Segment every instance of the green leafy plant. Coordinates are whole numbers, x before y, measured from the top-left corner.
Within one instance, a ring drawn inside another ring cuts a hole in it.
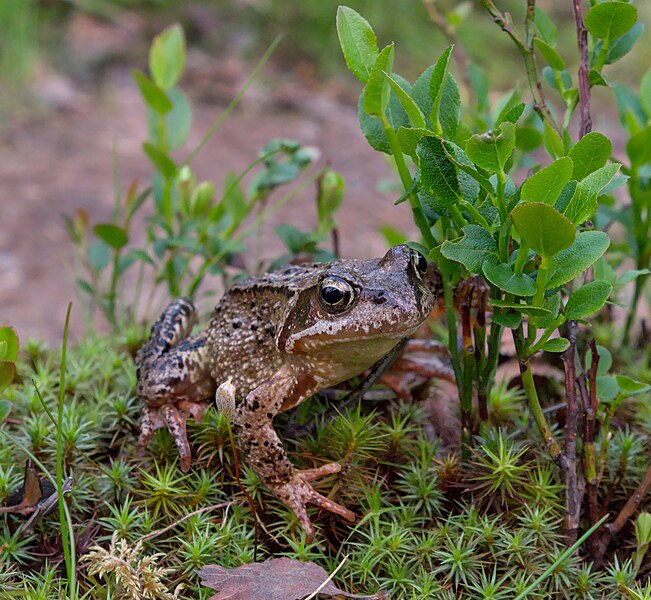
[[[158,285],[165,285],[167,297],[197,296],[206,277],[218,275],[226,286],[231,277],[226,270],[235,255],[243,252],[245,238],[257,231],[257,266],[262,237],[260,227],[270,214],[292,198],[312,181],[303,182],[278,199],[271,200],[274,191],[295,182],[315,161],[318,152],[290,139],[273,139],[260,152],[259,157],[240,173],[228,173],[219,194],[215,182],[197,180],[189,165],[236,106],[275,48],[277,41],[271,45],[241,90],[196,146],[188,151],[184,160],[179,161],[172,155],[184,148],[191,127],[192,111],[188,99],[178,86],[185,64],[185,36],[179,24],[164,30],[152,43],[149,56],[149,75],[134,70],[134,77],[146,106],[149,137],[142,147],[154,170],[151,186],[143,188],[135,181],[122,193],[117,171],[115,202],[111,220],[91,226],[83,210],[67,220],[68,229],[77,250],[78,263],[86,275],[77,279],[78,287],[105,316],[112,327],[135,321],[142,300],[141,293],[144,279],[154,282],[144,308],[146,313]],[[302,233],[287,224],[276,231],[291,252],[280,261],[307,253],[316,259],[330,259],[333,255],[318,248],[334,227],[333,215],[343,198],[343,182],[337,173],[325,169],[315,177],[319,187],[316,199],[319,221],[315,232]],[[153,205],[153,215],[146,217],[146,245],[139,246],[141,236],[133,229],[133,218],[146,205]],[[133,298],[127,297],[125,287],[126,272],[137,265],[139,270]],[[243,186],[243,179],[253,173],[248,189]]]
[[[581,324],[595,318],[608,301],[619,280],[604,257],[612,242],[607,232],[595,230],[608,206],[614,208],[613,190],[627,184],[633,202],[627,211],[628,231],[635,239],[636,270],[621,275],[620,283],[637,281],[624,335],[626,340],[646,275],[648,227],[648,196],[631,186],[646,186],[646,180],[630,183],[641,174],[637,167],[648,164],[643,136],[627,146],[634,169],[612,160],[612,143],[603,133],[591,131],[590,87],[609,84],[604,69],[628,53],[644,27],[638,23],[636,6],[625,2],[592,3],[584,18],[580,4],[574,7],[578,33],[578,71],[576,81],[556,48],[557,28],[551,19],[534,1],[528,1],[523,32],[490,0],[479,3],[510,38],[522,57],[532,100],[524,102],[517,87],[491,107],[483,74],[474,66],[464,95],[451,71],[452,45],[412,83],[394,71],[394,44],[381,48],[370,24],[352,8],[339,7],[336,26],[347,67],[364,85],[358,103],[360,127],[372,148],[391,155],[405,192],[396,202],[409,201],[422,240],[414,245],[436,262],[442,274],[449,347],[460,396],[463,457],[469,458],[476,424],[472,412],[473,390],[477,390],[479,420],[488,420],[487,399],[492,393],[503,330],[510,330],[531,415],[551,459],[565,473],[568,540],[575,541],[579,523],[578,465],[582,463],[591,491],[590,523],[596,524],[595,496],[603,462],[594,450],[594,426],[597,421],[608,431],[609,419],[625,399],[648,392],[649,386],[624,375],[607,376],[575,361],[588,349],[577,341]],[[559,440],[543,410],[531,363],[542,353],[562,353],[566,374],[567,426],[564,446]],[[474,301],[480,288],[467,286],[471,301],[461,305],[461,336],[457,330],[454,288],[468,276],[481,276],[488,284],[492,316],[487,320],[484,305]],[[583,434],[582,460],[577,462],[577,437],[580,412],[588,425]],[[628,114],[628,119],[636,135],[647,121]],[[551,88],[558,106],[545,99],[545,87]],[[570,125],[578,119],[578,138]],[[591,360],[599,361],[594,343]],[[602,456],[607,447],[607,439],[601,445]],[[643,103],[645,83],[638,103]]]

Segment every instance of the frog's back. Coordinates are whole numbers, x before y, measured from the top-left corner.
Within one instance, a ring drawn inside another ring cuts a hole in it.
[[[277,347],[276,339],[288,313],[300,292],[316,282],[327,266],[321,263],[297,266],[291,266],[257,277],[245,279],[234,284],[215,307],[207,331],[211,377],[219,384],[232,376],[238,397],[242,397],[270,377],[284,364],[286,357]]]

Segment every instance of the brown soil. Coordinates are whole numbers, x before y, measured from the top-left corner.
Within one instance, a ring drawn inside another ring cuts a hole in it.
[[[81,208],[89,213],[91,224],[108,217],[113,201],[113,144],[117,147],[122,188],[135,178],[144,183],[151,177],[151,168],[140,147],[146,136],[144,108],[127,69],[121,68],[108,74],[101,85],[83,92],[68,80],[56,80],[50,101],[55,108],[10,128],[0,141],[0,178],[3,198],[0,225],[0,323],[13,324],[22,339],[36,337],[55,344],[60,340],[67,303],[76,300],[74,287],[73,250],[62,218]],[[382,254],[385,246],[377,227],[386,222],[412,233],[414,229],[407,206],[393,207],[394,196],[377,192],[378,182],[393,176],[385,158],[370,148],[359,130],[354,104],[337,99],[337,94],[323,90],[309,91],[278,73],[269,81],[258,83],[192,165],[200,179],[214,180],[219,188],[227,170],[240,170],[256,158],[258,150],[272,137],[288,137],[321,149],[320,164],[329,163],[344,176],[347,186],[346,197],[338,218],[342,255],[366,257]],[[200,82],[187,81],[193,98],[194,122],[188,147],[193,147],[226,104],[229,93],[223,93],[224,84],[234,95],[250,68],[236,66],[220,80],[219,73],[207,81],[222,101],[215,101]],[[306,229],[314,223],[312,192],[286,206],[276,218]],[[72,334],[79,336],[84,330],[78,305],[73,313]],[[269,257],[280,248],[268,235],[265,251]]]

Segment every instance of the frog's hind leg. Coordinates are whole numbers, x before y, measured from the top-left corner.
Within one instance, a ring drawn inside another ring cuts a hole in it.
[[[287,366],[282,368],[271,378],[249,393],[245,400],[238,405],[234,414],[234,423],[242,450],[246,456],[249,465],[271,492],[295,513],[301,526],[306,532],[309,541],[314,538],[314,529],[306,509],[306,504],[311,503],[351,521],[355,519],[354,513],[330,499],[318,493],[311,485],[311,481],[339,472],[342,466],[337,463],[329,463],[316,468],[302,471],[293,467],[278,436],[273,427],[273,418],[282,408],[284,399],[285,403],[291,406],[300,402],[308,393],[309,382],[306,383]]]
[[[146,404],[141,424],[141,433],[138,444],[142,448],[148,444],[155,430],[164,427],[169,430],[178,448],[182,470],[186,471],[190,468],[191,454],[186,431],[187,418],[192,415],[199,422],[210,398],[214,393],[214,384],[205,366],[205,351],[206,337],[204,333],[187,337],[196,321],[196,310],[189,300],[182,298],[170,304],[152,328],[150,336],[137,355],[137,394]]]

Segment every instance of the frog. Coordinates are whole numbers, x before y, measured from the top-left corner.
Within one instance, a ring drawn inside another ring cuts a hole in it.
[[[168,427],[178,449],[181,470],[188,471],[191,466],[191,452],[185,425],[191,416],[199,422],[209,403],[217,396],[223,406],[231,405],[234,429],[245,461],[271,493],[294,512],[308,539],[314,538],[314,529],[305,506],[310,503],[352,522],[356,517],[352,511],[313,489],[312,482],[341,471],[342,467],[337,461],[301,471],[293,466],[272,423],[279,413],[292,409],[316,393],[360,375],[416,331],[426,320],[442,290],[441,276],[434,264],[408,245],[396,245],[378,259],[342,259],[327,263],[293,264],[269,273],[237,282],[220,298],[205,329],[192,333],[198,314],[191,300],[183,297],[171,303],[158,319],[136,357],[137,394],[144,403],[139,447],[146,447],[156,429]]]

